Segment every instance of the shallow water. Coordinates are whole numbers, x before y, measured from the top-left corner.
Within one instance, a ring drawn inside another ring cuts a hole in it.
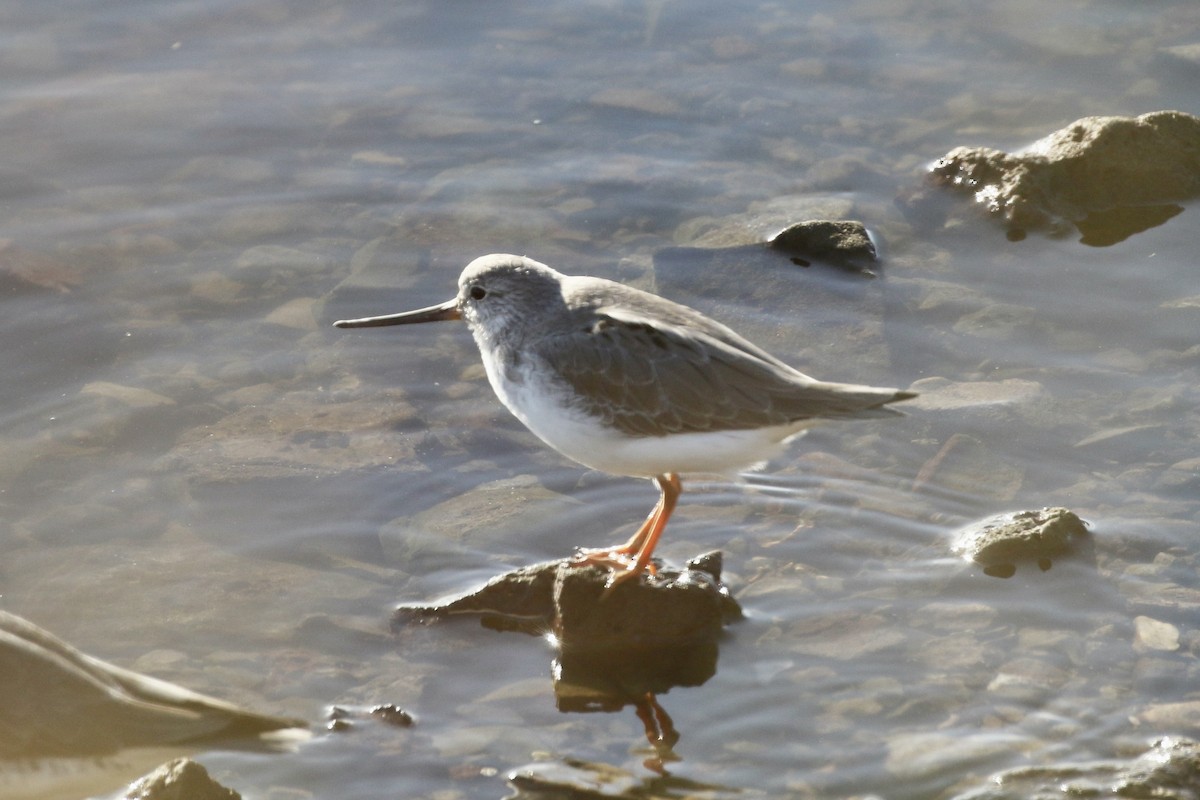
[[[947,227],[910,221],[894,201],[919,187],[924,166],[959,144],[1016,149],[1082,116],[1200,109],[1200,68],[1166,49],[1200,41],[1194,2],[1046,4],[1008,0],[981,7],[930,2],[688,3],[249,3],[10,3],[0,13],[0,116],[6,134],[0,260],[0,443],[0,603],[100,657],[261,709],[321,720],[331,705],[400,704],[419,718],[411,730],[364,721],[284,757],[207,752],[195,757],[249,798],[501,797],[509,770],[571,758],[617,766],[653,796],[950,797],[1005,767],[1135,753],[1155,736],[1197,729],[1196,528],[1200,513],[1195,202],[1170,221],[1104,249],[1034,235],[1017,244],[964,210]],[[463,590],[504,569],[623,539],[655,499],[646,483],[587,472],[542,447],[493,398],[464,327],[337,332],[331,320],[419,307],[448,298],[466,261],[490,251],[525,253],[568,272],[603,275],[653,289],[712,313],[795,365],[826,379],[904,386],[925,379],[986,383],[990,401],[913,407],[904,418],[821,427],[744,481],[692,481],[659,551],[674,560],[719,547],[747,619],[730,627],[711,680],[658,697],[681,736],[661,778],[633,708],[601,715],[556,712],[547,643],[462,623],[388,632],[391,606]],[[662,255],[726,220],[760,224],[822,216],[862,219],[883,255],[875,281],[824,266],[727,273]],[[1064,504],[1091,522],[1094,551],[999,581],[951,557],[948,539],[959,525],[998,511]],[[476,526],[452,514],[489,487],[512,499],[511,517]],[[1139,616],[1176,627],[1177,650],[1146,645]]]

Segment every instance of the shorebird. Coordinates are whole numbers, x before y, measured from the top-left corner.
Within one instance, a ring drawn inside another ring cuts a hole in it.
[[[609,587],[653,569],[651,557],[682,490],[680,473],[726,473],[756,466],[777,455],[786,443],[819,418],[896,415],[884,405],[914,397],[914,393],[891,388],[819,381],[793,368],[702,313],[656,295],[601,278],[565,275],[528,257],[494,253],[473,260],[459,276],[457,296],[443,303],[409,312],[334,322],[338,328],[357,328],[464,319],[475,338],[492,388],[506,407],[541,440],[570,459],[602,472],[652,479],[661,493],[654,509],[629,540],[618,546],[578,551],[576,563],[610,567]]]

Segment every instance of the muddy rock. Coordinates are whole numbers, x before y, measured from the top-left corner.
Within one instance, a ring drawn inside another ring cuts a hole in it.
[[[1011,240],[1023,238],[1027,231],[1044,230],[1061,235],[1074,226],[1080,231],[1084,244],[1108,245],[1165,221],[1183,210],[1176,204],[1200,194],[1200,119],[1178,111],[1161,111],[1136,117],[1089,117],[1081,119],[1013,154],[985,147],[958,147],[939,159],[930,171],[931,183],[971,196],[986,212],[1004,222]]]

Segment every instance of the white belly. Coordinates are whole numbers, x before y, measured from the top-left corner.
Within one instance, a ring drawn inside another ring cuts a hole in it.
[[[597,420],[559,402],[561,387],[537,383],[527,371],[520,382],[511,382],[494,373],[491,362],[486,360],[490,380],[497,395],[515,416],[546,444],[575,461],[597,470],[614,474],[641,477],[652,477],[670,472],[693,473],[730,473],[756,466],[781,453],[785,442],[802,432],[803,423],[758,429],[674,434],[660,437],[634,437],[603,425]]]

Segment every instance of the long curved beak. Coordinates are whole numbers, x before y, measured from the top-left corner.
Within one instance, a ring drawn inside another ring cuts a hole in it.
[[[351,328],[374,327],[461,319],[457,304],[457,297],[441,304],[412,311],[388,315],[348,320],[340,320],[333,323],[334,327],[341,328]]]

